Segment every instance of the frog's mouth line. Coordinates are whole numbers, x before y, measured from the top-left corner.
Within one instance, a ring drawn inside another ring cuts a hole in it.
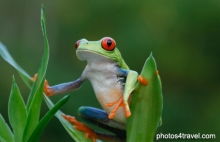
[[[93,53],[101,56],[107,58],[111,59],[115,61],[116,61],[118,60],[114,57],[110,57],[99,53],[100,52],[95,52],[90,50],[82,49],[77,49],[76,53],[77,57],[81,60],[85,60],[86,59],[82,59],[78,53],[80,52],[84,52]]]

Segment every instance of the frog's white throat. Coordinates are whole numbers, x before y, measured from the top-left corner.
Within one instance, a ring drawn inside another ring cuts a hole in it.
[[[76,54],[79,60],[83,61],[87,61],[87,63],[88,65],[93,63],[96,62],[96,64],[99,63],[99,62],[103,64],[104,63],[112,63],[114,62],[113,59],[109,58],[108,57],[101,54],[100,54],[93,52],[85,50],[79,50],[81,51],[77,51]]]

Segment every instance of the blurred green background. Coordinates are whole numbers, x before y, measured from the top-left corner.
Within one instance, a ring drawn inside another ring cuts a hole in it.
[[[123,57],[131,69],[140,72],[143,65],[150,52],[153,52],[163,84],[164,109],[163,110],[163,125],[159,128],[157,133],[209,133],[216,134],[218,139],[220,132],[220,77],[219,73],[220,53],[220,1],[216,0],[201,0],[197,1],[185,0],[130,1],[122,0],[103,1],[91,0],[82,1],[76,0],[51,1],[23,0],[18,1],[12,0],[0,0],[0,41],[5,44],[12,55],[16,60],[30,75],[34,75],[38,70],[43,53],[43,38],[40,23],[40,14],[41,4],[43,3],[45,7],[47,26],[47,32],[50,45],[50,60],[46,77],[51,85],[57,84],[74,80],[80,76],[86,64],[78,60],[75,54],[75,42],[81,38],[85,38],[89,40],[98,40],[105,36],[109,36],[115,39]],[[21,92],[26,102],[29,91],[15,70],[6,62],[0,59],[0,112],[8,123],[7,108],[12,80],[12,75],[14,74]],[[80,90],[73,92],[69,101],[62,109],[65,113],[77,116],[77,108],[81,106],[89,106],[100,107],[96,99],[90,83],[87,80],[83,85]],[[42,142],[46,142],[73,141],[56,118],[53,118],[47,127],[41,139]],[[44,102],[42,107],[44,115],[48,109]],[[64,96],[56,96],[51,98],[54,102]],[[217,139],[206,141],[219,141]],[[192,140],[180,140],[183,141],[194,141]]]

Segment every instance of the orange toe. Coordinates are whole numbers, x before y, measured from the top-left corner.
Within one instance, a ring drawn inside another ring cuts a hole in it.
[[[156,75],[160,74],[159,73],[158,69],[157,71],[156,69]]]
[[[44,85],[44,92],[48,97],[52,96],[52,95],[54,92],[55,91],[51,89],[49,85],[47,80],[45,80]]]
[[[35,81],[37,77],[37,74],[35,74],[33,78],[30,79],[33,81]]]
[[[119,99],[114,102],[107,103],[106,105],[107,107],[111,107],[114,106],[114,105],[119,103],[121,99],[121,96]]]
[[[129,107],[127,105],[123,105],[125,112],[126,117],[130,117],[131,115],[131,113]]]
[[[107,103],[106,106],[110,107],[114,105],[116,105],[115,108],[110,112],[112,113],[109,113],[108,117],[109,119],[113,119],[115,117],[116,113],[120,107],[123,107],[125,111],[125,116],[128,117],[132,114],[131,113],[130,110],[128,106],[124,104],[123,100],[123,96],[124,95],[120,96],[120,98],[114,102],[110,103]]]
[[[49,97],[53,95],[54,91],[51,89],[47,80],[45,80],[44,85],[44,93]],[[30,79],[33,81],[37,80],[36,79],[38,74],[35,74],[33,78]]]
[[[62,114],[63,119],[64,118],[72,124],[76,124],[78,122],[75,118],[75,117],[68,115]]]
[[[76,118],[69,115],[62,114],[63,118],[64,118],[72,124],[74,125],[74,128],[80,131],[81,131],[85,132],[85,136],[86,138],[90,138],[94,141],[92,142],[96,142],[96,140],[98,137],[96,133],[94,131],[84,124],[76,120]]]
[[[146,86],[148,83],[148,82],[143,76],[139,75],[138,78],[138,80],[141,84]]]

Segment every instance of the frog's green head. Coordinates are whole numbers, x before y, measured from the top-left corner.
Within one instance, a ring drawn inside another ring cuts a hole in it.
[[[77,41],[75,46],[76,48],[76,54],[79,60],[86,61],[88,62],[97,59],[103,59],[103,57],[109,59],[113,60],[113,61],[118,63],[120,65],[122,61],[121,59],[122,59],[120,52],[116,47],[116,43],[112,38],[108,37],[105,37],[98,41],[89,41],[85,39],[82,39]]]

